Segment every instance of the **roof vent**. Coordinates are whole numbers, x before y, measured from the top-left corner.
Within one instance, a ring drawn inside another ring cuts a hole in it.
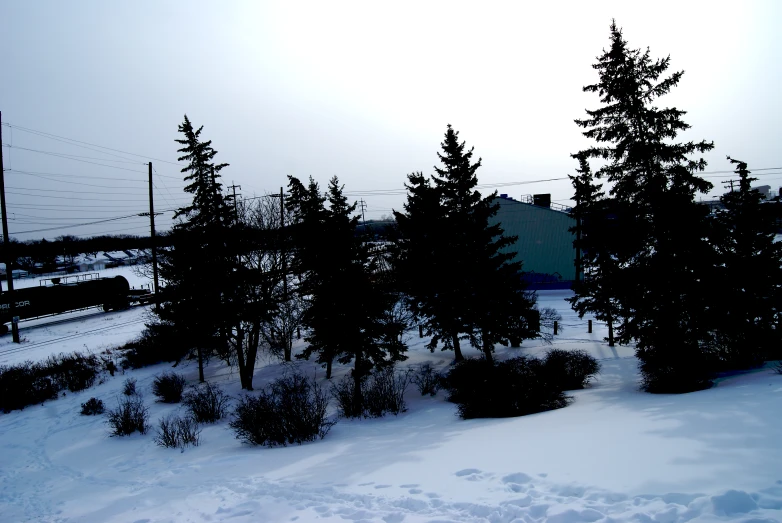
[[[534,194],[533,197],[533,204],[536,206],[550,208],[551,204],[551,194]]]

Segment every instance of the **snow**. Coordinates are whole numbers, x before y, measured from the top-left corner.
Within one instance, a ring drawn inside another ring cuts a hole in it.
[[[154,376],[171,369],[165,364],[110,377],[92,389],[0,416],[0,521],[64,522],[324,522],[367,521],[391,523],[455,522],[670,522],[683,521],[782,522],[782,377],[768,368],[724,377],[710,390],[682,395],[651,395],[638,391],[637,362],[630,347],[607,348],[605,327],[595,322],[594,334],[587,334],[586,319],[580,321],[564,300],[570,291],[539,292],[540,305],[556,307],[564,317],[553,347],[587,350],[601,360],[602,372],[589,389],[573,392],[574,403],[563,409],[514,419],[460,420],[442,392],[435,397],[421,397],[412,385],[407,393],[408,412],[380,419],[339,421],[325,439],[299,446],[269,449],[240,444],[224,421],[203,427],[200,446],[181,451],[156,447],[152,433],[111,439],[103,418],[79,416],[80,404],[93,396],[113,405],[127,376],[137,379],[153,423],[182,407],[155,403],[150,389]],[[130,340],[143,329],[144,308],[101,314],[51,326],[22,329],[23,344],[15,347],[7,336],[0,341],[0,364],[76,350],[98,352]],[[293,367],[325,383],[323,370],[310,361],[284,365],[263,356],[255,374],[256,389]],[[443,370],[452,359],[452,352],[428,352],[415,332],[410,338],[410,365],[428,361]],[[212,360],[206,369],[207,377],[236,398],[241,394],[236,372]],[[542,353],[549,347],[539,342],[525,342],[521,349],[498,349],[498,357]],[[198,368],[190,361],[175,368],[195,384]],[[337,365],[336,378],[350,369]]]

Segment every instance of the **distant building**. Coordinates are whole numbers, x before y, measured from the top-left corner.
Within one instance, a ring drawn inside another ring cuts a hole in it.
[[[516,253],[515,261],[522,261],[525,278],[529,283],[531,288],[569,288],[576,278],[575,263],[576,252],[573,243],[576,235],[568,230],[575,227],[577,221],[569,215],[570,208],[551,203],[550,195],[546,194],[527,197],[517,200],[503,194],[494,200],[500,207],[491,223],[499,222],[507,235],[519,237],[516,242],[505,250]]]

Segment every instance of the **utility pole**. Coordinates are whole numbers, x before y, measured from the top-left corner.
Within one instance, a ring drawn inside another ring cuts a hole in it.
[[[366,205],[362,198],[361,200],[360,198],[360,204],[362,215],[362,224],[364,227],[365,230],[366,228],[364,212],[366,207]]]
[[[11,251],[7,220],[7,216],[4,183],[4,173],[2,149],[2,114],[0,110],[0,212],[2,212],[2,226],[6,269],[6,273],[8,289],[9,311],[12,319],[12,335],[14,343],[20,343],[18,328],[18,319],[16,315],[16,306],[13,285],[13,276],[12,272],[13,268],[12,262],[13,258]]]
[[[237,197],[236,190],[237,188],[241,189],[241,188],[240,184],[239,186],[235,185],[233,181],[232,180],[232,185],[228,187],[228,188],[232,190],[233,195],[232,196],[235,213],[235,218],[238,223],[238,218]]]
[[[148,166],[149,180],[149,205],[151,236],[151,248],[153,271],[153,277],[155,297],[155,310],[159,312],[159,297],[158,288],[159,284],[158,277],[157,258],[155,233],[153,193],[153,183],[152,172],[153,174],[152,162],[149,162]]]
[[[734,184],[738,182],[740,180],[735,180],[732,179],[728,180],[719,182],[722,183],[726,183],[730,185],[724,185],[724,188],[730,188],[731,192],[735,191],[734,190]]]
[[[282,272],[283,284],[283,300],[287,301],[288,294],[287,273],[287,268],[285,248],[285,241],[283,229],[285,225],[284,204],[284,197],[283,186],[280,189],[280,220],[281,218],[280,227],[281,249]]]

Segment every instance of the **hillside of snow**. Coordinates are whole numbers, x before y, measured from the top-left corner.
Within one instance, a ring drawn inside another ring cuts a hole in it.
[[[0,522],[146,523],[161,522],[454,522],[705,522],[728,521],[754,523],[782,521],[782,376],[767,368],[720,378],[713,389],[682,395],[652,395],[638,391],[637,362],[630,347],[610,348],[600,340],[607,334],[598,323],[592,335],[564,301],[570,291],[539,292],[539,304],[559,309],[564,327],[551,346],[566,349],[585,349],[601,360],[602,372],[589,389],[573,392],[574,402],[568,408],[519,418],[462,421],[441,391],[436,397],[421,397],[413,385],[407,391],[408,412],[380,419],[339,421],[323,440],[292,447],[270,449],[240,444],[225,421],[203,427],[200,446],[181,451],[156,447],[152,433],[121,438],[109,437],[104,417],[79,416],[80,404],[93,396],[115,406],[125,378],[136,378],[155,428],[158,419],[182,407],[156,403],[150,389],[153,377],[171,368],[166,364],[116,375],[94,388],[0,416]],[[33,322],[21,322],[23,344],[12,345],[9,335],[0,339],[0,364],[45,358],[50,353],[105,350],[129,340],[142,331],[146,312],[138,308],[120,312],[89,314],[75,320],[32,329]],[[263,356],[256,367],[255,386],[259,388],[292,366],[327,385],[323,370],[310,361],[285,365]],[[407,366],[429,361],[444,370],[452,359],[452,352],[429,352],[413,332]],[[241,394],[236,373],[213,359],[206,370],[208,378],[236,398]],[[521,349],[498,348],[498,357],[542,353],[550,347],[538,341],[525,341]],[[191,361],[174,368],[195,384],[198,370]],[[350,369],[336,366],[336,379]]]

